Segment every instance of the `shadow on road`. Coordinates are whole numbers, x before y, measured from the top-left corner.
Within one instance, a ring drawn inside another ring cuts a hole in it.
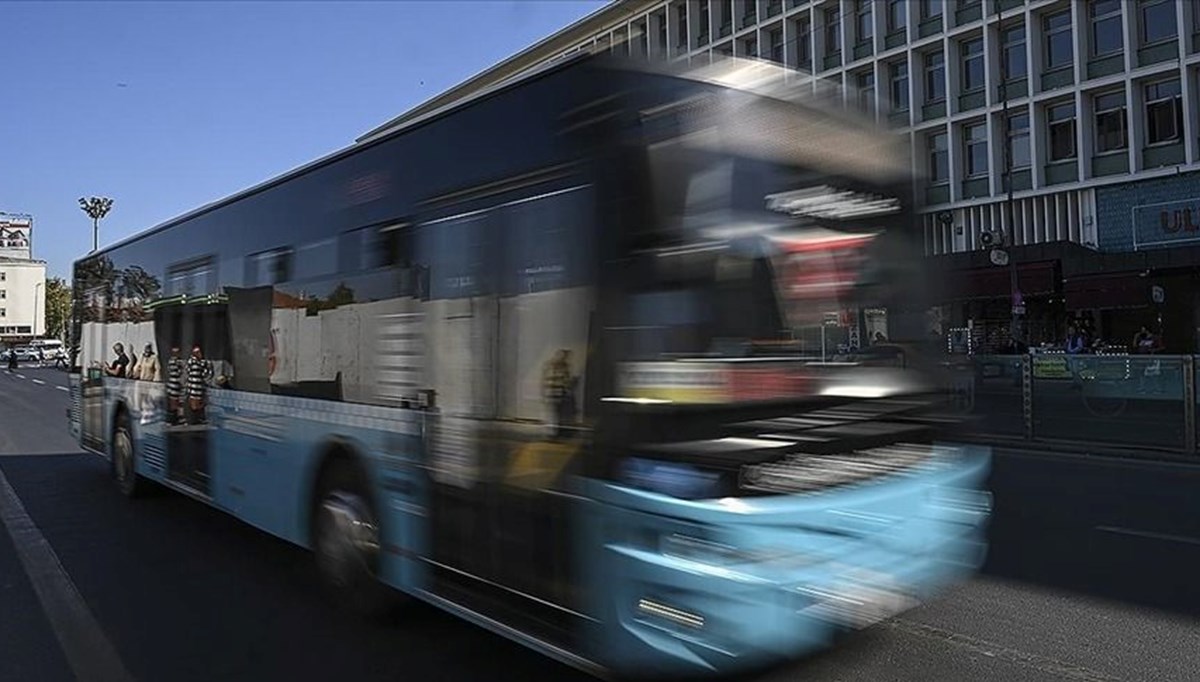
[[[1080,457],[1047,456],[1039,453],[996,452],[991,479],[995,510],[991,526],[989,557],[983,569],[986,574],[1065,589],[1195,616],[1200,615],[1200,589],[1196,589],[1195,567],[1200,565],[1200,466]]]

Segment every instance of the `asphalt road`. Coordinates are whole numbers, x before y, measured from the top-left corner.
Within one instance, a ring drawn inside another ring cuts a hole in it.
[[[22,369],[18,374],[0,373],[0,499],[6,482],[29,521],[24,527],[13,517],[11,499],[0,530],[0,680],[276,680],[555,680],[587,677],[429,607],[408,606],[388,625],[368,625],[347,616],[321,594],[308,554],[189,499],[164,492],[131,503],[116,494],[101,458],[79,452],[66,433],[66,374],[52,369]],[[1200,545],[1196,520],[1175,517],[1192,509],[1197,473],[1186,468],[1050,457],[1043,453],[1003,453],[997,457],[994,478],[997,511],[988,571],[930,604],[850,637],[826,653],[749,677],[754,680],[1194,680],[1200,667],[1200,609],[1192,582]],[[76,595],[73,601],[38,598],[38,590]]]

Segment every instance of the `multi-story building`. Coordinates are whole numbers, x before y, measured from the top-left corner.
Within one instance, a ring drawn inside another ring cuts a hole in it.
[[[0,213],[0,343],[10,344],[27,342],[44,334],[45,324],[44,307],[46,262],[32,259],[31,240],[33,222],[31,216]]]
[[[1141,324],[1159,324],[1170,349],[1200,349],[1200,299],[1193,265],[1200,262],[1200,3],[1181,0],[629,0],[613,3],[364,136],[364,140],[552,60],[580,51],[607,51],[644,59],[704,62],[725,55],[773,60],[796,70],[799,83],[838,84],[847,107],[864,107],[910,141],[923,236],[932,267],[944,267],[960,280],[945,310],[951,325],[971,324],[978,331],[989,327],[1004,339],[1014,302],[1028,319],[1024,330],[1032,342],[1054,339],[1077,316],[1106,336],[1127,341]],[[1009,251],[1017,265],[1019,300],[1014,301],[1009,271],[989,264],[988,239],[1001,235],[1012,241]]]

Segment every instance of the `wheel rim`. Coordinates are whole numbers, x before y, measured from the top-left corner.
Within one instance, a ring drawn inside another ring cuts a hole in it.
[[[129,479],[132,474],[133,466],[133,462],[132,445],[127,433],[122,430],[117,432],[114,439],[114,463],[117,479],[121,484],[125,484]]]
[[[374,577],[379,548],[379,534],[378,527],[363,497],[342,491],[334,491],[322,500],[319,511],[316,551],[320,567],[331,583],[339,587],[346,587],[360,580]]]

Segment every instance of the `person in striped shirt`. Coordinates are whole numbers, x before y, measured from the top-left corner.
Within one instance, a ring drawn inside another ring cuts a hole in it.
[[[211,364],[204,358],[201,347],[197,344],[192,347],[191,356],[187,361],[186,372],[186,391],[189,410],[192,416],[192,423],[204,423],[206,419],[205,411],[208,385],[214,373]]]
[[[180,347],[172,346],[167,366],[166,379],[166,392],[168,403],[168,423],[177,424],[181,420],[183,408],[182,402],[183,392],[183,385],[185,370],[185,364],[180,355]]]

